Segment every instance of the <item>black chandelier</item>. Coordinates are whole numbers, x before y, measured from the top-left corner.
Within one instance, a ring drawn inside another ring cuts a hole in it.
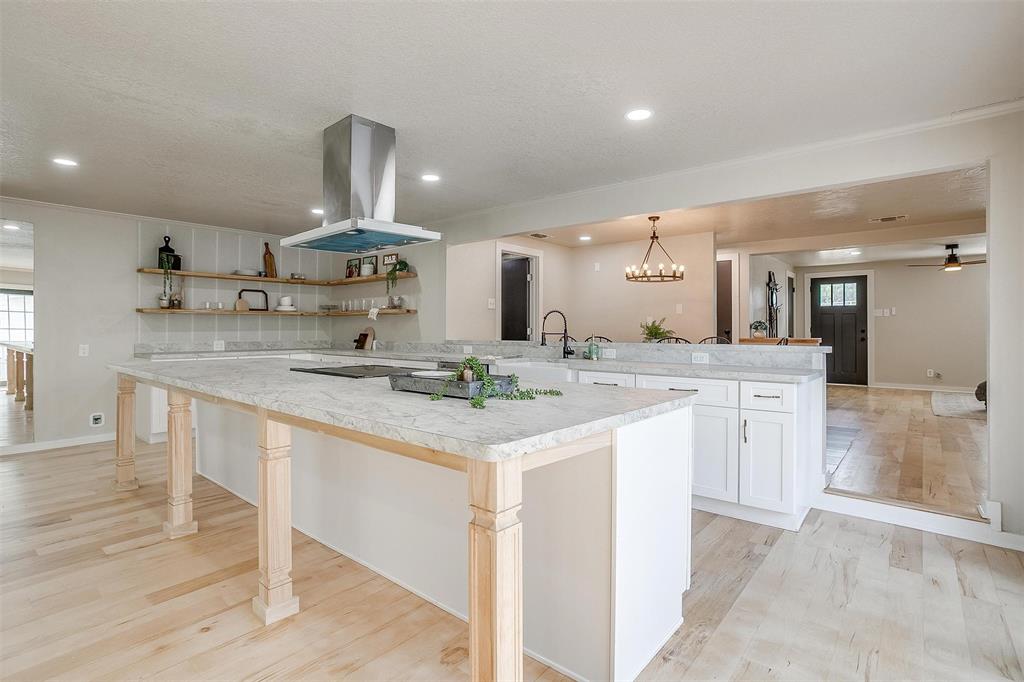
[[[650,244],[640,266],[632,265],[625,268],[625,274],[627,281],[636,282],[659,282],[682,281],[684,277],[684,266],[676,264],[660,242],[658,237],[656,224],[660,217],[656,215],[648,218],[652,224],[652,234],[650,238]],[[651,255],[655,244],[661,250],[670,266],[670,270],[666,271],[664,262],[659,262],[657,270],[653,270],[651,263]]]

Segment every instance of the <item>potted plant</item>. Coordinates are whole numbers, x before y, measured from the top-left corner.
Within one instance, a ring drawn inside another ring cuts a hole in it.
[[[407,272],[409,269],[409,263],[403,259],[399,259],[386,270],[386,292],[388,295],[389,307],[401,307],[401,302],[400,297],[395,296],[393,302],[389,292],[397,285],[399,272]]]
[[[163,271],[163,290],[159,300],[159,308],[169,308],[170,304],[173,285],[172,271],[171,266],[173,261],[166,253],[160,253],[160,265]]]
[[[669,329],[664,326],[666,319],[664,317],[659,320],[640,324],[643,335],[643,342],[655,342],[660,339],[671,337],[675,334],[674,330]]]

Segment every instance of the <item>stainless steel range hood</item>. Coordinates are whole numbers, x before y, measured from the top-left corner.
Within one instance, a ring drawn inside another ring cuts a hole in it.
[[[349,254],[368,254],[440,240],[441,234],[416,226],[395,223],[396,165],[395,129],[353,114],[323,130],[323,221],[321,227],[281,239],[280,245]]]

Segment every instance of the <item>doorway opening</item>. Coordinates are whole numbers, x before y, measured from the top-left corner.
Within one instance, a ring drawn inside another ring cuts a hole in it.
[[[496,246],[496,335],[499,340],[512,341],[525,341],[538,340],[539,329],[538,318],[542,308],[540,279],[542,252],[512,244],[505,244],[498,242]]]
[[[34,246],[33,224],[4,218],[0,238],[0,383],[2,387],[0,407],[0,447],[26,445],[34,442],[34,421],[35,383],[34,378],[35,304],[33,279],[34,261]]]

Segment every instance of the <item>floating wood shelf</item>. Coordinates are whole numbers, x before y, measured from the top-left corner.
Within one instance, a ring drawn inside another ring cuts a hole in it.
[[[226,280],[301,285],[324,286],[335,286],[382,282],[386,280],[386,274],[381,274],[340,279],[327,280],[307,279],[303,280],[279,277],[275,278],[221,273],[182,271],[171,271],[173,276]],[[137,273],[163,275],[164,271],[159,268],[138,268]],[[398,272],[396,276],[400,279],[416,278],[417,274],[413,272]]]
[[[345,311],[276,311],[272,310],[266,311],[238,311],[231,309],[183,309],[161,308],[136,308],[136,313],[149,314],[189,314],[212,315],[261,315],[303,317],[355,317],[359,316],[366,317],[369,311],[365,310]],[[382,315],[409,315],[416,314],[417,310],[404,308],[381,308],[377,314]]]

